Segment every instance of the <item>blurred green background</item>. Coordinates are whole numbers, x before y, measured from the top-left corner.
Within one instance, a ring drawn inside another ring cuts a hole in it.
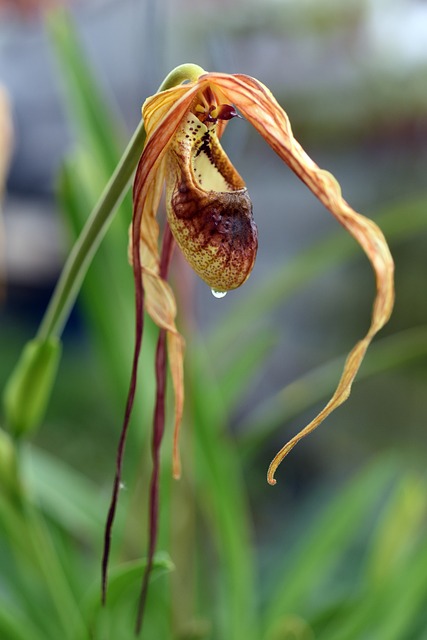
[[[259,229],[260,247],[255,271],[243,288],[218,301],[175,253],[171,279],[178,299],[178,323],[186,338],[186,409],[182,436],[183,479],[171,482],[171,414],[164,443],[160,540],[143,637],[165,639],[272,640],[422,640],[427,638],[427,577],[425,452],[427,309],[425,296],[427,209],[425,177],[427,165],[427,7],[423,2],[374,0],[361,2],[316,1],[235,2],[109,1],[67,3],[71,16],[44,3],[0,3],[0,81],[10,95],[14,135],[13,153],[2,207],[5,270],[0,321],[0,382],[3,389],[24,345],[35,333],[66,255],[117,163],[140,117],[140,107],[172,67],[191,60],[209,70],[249,73],[268,85],[290,116],[296,137],[317,163],[335,174],[350,205],[379,223],[389,241],[396,264],[396,306],[391,320],[369,350],[348,402],[295,449],[279,470],[275,489],[264,480],[268,463],[280,446],[313,417],[335,388],[346,353],[368,326],[374,292],[373,276],[363,253],[245,122],[234,121],[224,136],[224,146],[247,183]],[[127,263],[127,230],[131,217],[130,197],[124,201],[93,263],[63,337],[63,354],[51,401],[41,428],[24,441],[13,443],[5,430],[0,432],[0,637],[6,640],[41,638],[131,638],[146,541],[150,427],[153,405],[155,328],[147,322],[137,398],[114,537],[110,597],[106,611],[99,607],[99,579],[103,529],[113,479],[115,453],[129,379],[134,335],[132,271]]]

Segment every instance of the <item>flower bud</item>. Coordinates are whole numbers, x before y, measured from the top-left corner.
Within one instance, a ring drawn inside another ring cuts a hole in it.
[[[3,399],[6,419],[11,432],[16,436],[21,436],[35,430],[42,421],[56,374],[61,351],[60,341],[56,338],[50,338],[46,340],[33,339],[25,346],[20,359],[5,388]]]

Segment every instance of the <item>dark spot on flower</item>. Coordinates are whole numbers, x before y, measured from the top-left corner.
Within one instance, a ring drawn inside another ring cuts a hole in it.
[[[211,144],[211,140],[209,131],[208,131],[203,134],[202,139],[202,143],[198,150],[197,151],[195,157],[197,158],[203,151],[211,161],[212,163]]]
[[[257,250],[257,232],[252,213],[252,204],[245,188],[230,192],[206,192],[192,188],[185,189],[181,182],[174,190],[168,210],[169,223],[176,240],[187,260],[199,276],[215,289],[226,290],[236,288],[246,280],[253,266]]]

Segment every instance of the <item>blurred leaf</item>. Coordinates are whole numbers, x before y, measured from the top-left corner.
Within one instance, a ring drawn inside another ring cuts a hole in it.
[[[374,584],[379,583],[393,578],[393,575],[399,573],[400,567],[406,563],[424,531],[424,524],[427,514],[426,483],[424,478],[408,473],[401,481],[394,491],[382,513],[381,519],[376,529],[367,568],[367,579]]]
[[[98,89],[100,83],[95,72],[91,70],[89,61],[77,36],[72,18],[66,10],[59,9],[48,13],[47,24],[56,55],[61,67],[60,76],[63,82],[63,88],[67,98],[65,103],[70,117],[70,121],[77,124],[79,133],[85,141],[91,153],[109,177],[115,169],[119,158],[118,151],[121,145],[119,141],[125,137],[122,125],[118,121],[118,115],[110,111],[111,100],[107,100]]]
[[[425,517],[427,512],[426,489],[426,483],[420,484],[419,480],[407,478],[406,487],[402,487],[403,495],[398,495],[395,504],[394,514],[389,511],[388,518],[390,529],[383,538],[391,553],[389,559],[395,572],[388,570],[384,578],[384,584],[386,595],[382,616],[375,616],[375,627],[378,638],[387,638],[387,640],[398,640],[410,638],[413,631],[416,619],[421,615],[425,623],[426,614],[425,605],[427,598],[427,547],[425,525]],[[413,545],[414,538],[419,538],[421,544]],[[408,546],[413,546],[412,552],[408,554]]]
[[[105,507],[99,499],[99,489],[86,478],[57,459],[35,447],[31,447],[26,450],[22,460],[22,472],[24,481],[31,490],[37,502],[48,515],[68,532],[78,537],[88,535],[93,539],[99,540],[104,526],[105,516]]]
[[[262,640],[315,640],[315,637],[309,624],[304,619],[294,615],[287,615],[277,620],[274,628],[271,628],[267,636]]]
[[[48,528],[41,516],[29,503],[13,507],[0,497],[0,505],[1,523],[8,540],[10,550],[16,553],[16,565],[23,580],[19,595],[19,604],[21,612],[26,606],[30,612],[32,605],[32,598],[37,600],[41,594],[46,594],[46,624],[53,626],[58,623],[63,630],[63,640],[74,640],[74,632],[81,634],[84,626],[76,599],[70,585],[69,576],[65,573],[63,564]]]
[[[361,523],[371,516],[378,503],[379,498],[396,473],[396,465],[393,459],[388,458],[375,463],[361,473],[335,498],[331,504],[310,527],[299,543],[292,556],[292,560],[283,567],[281,581],[274,589],[266,617],[266,629],[274,627],[276,620],[287,613],[307,613],[306,606],[310,594],[321,584],[326,572],[330,571],[340,559],[358,535]]]
[[[20,482],[17,461],[17,453],[15,444],[12,439],[11,436],[0,427],[0,494],[5,495],[12,502],[19,498],[20,490]]]
[[[222,354],[216,373],[216,377],[225,408],[228,413],[232,412],[242,395],[246,393],[251,381],[262,368],[262,366],[268,354],[270,354],[274,346],[277,342],[274,332],[256,332],[246,331],[242,346],[239,347],[241,356],[237,357],[228,358]],[[213,358],[214,366],[217,359]]]
[[[137,601],[141,585],[142,575],[146,564],[145,559],[141,559],[125,563],[112,569],[109,575],[109,586],[106,605],[101,606],[100,582],[95,583],[91,586],[82,603],[84,614],[93,637],[105,640],[133,640],[135,633],[134,629]],[[169,609],[165,595],[167,588],[163,580],[158,580],[162,575],[173,570],[173,565],[168,555],[163,552],[155,554],[153,573],[151,578],[149,599],[142,637],[153,638],[171,638]]]
[[[125,589],[135,584],[139,586],[141,582],[141,577],[146,565],[146,559],[129,562],[114,568],[111,572],[109,579],[108,600],[109,604],[113,606],[119,601],[122,596]],[[174,570],[174,565],[167,553],[163,552],[157,552],[154,557],[152,574],[150,574],[150,579],[153,580],[166,572],[170,572]]]
[[[21,514],[19,509],[0,493],[0,521],[2,534],[6,537],[9,542],[11,549],[15,549],[18,555],[27,560],[32,561],[31,549],[28,548],[27,539],[27,533],[23,525]]]
[[[242,477],[241,461],[230,437],[226,432],[224,406],[207,355],[200,344],[196,350],[189,349],[187,356],[188,394],[188,405],[195,428],[197,471],[197,495],[201,498],[200,507],[205,513],[218,555],[218,578],[220,618],[218,622],[217,636],[230,640],[257,640],[257,629],[254,604],[254,563],[250,537],[251,528],[246,494]]]
[[[341,616],[332,616],[323,632],[319,634],[319,640],[359,640],[366,637],[385,638],[392,640],[418,640],[418,636],[415,632],[420,620],[425,623],[425,603],[427,595],[427,574],[425,570],[427,558],[427,545],[425,541],[425,526],[423,520],[427,511],[426,490],[425,480],[421,485],[420,480],[411,474],[402,479],[393,489],[385,506],[382,511],[379,527],[375,533],[373,550],[368,558],[368,564],[364,579],[347,597],[348,605]],[[388,552],[387,561],[383,562],[383,553]],[[373,564],[377,566],[375,573],[371,572]],[[384,550],[379,546],[384,543]]]
[[[48,526],[39,512],[34,508],[28,506],[23,517],[28,534],[28,543],[36,561],[42,585],[46,585],[46,590],[49,594],[52,608],[50,614],[56,616],[62,628],[63,637],[72,640],[77,636],[87,637],[84,621],[82,617],[77,594],[75,594],[71,585],[71,577],[66,571],[60,552],[55,544]]]
[[[2,640],[46,640],[45,636],[40,634],[39,632],[29,620],[22,616],[21,611],[18,611],[8,603],[0,601],[0,636]]]
[[[111,609],[118,605],[121,599],[124,598],[129,590],[140,587],[142,576],[146,566],[146,558],[124,563],[111,569],[109,573],[107,599],[106,608]],[[157,552],[154,558],[151,580],[155,579],[164,573],[173,571],[174,567],[173,563],[168,555],[164,552]],[[98,610],[102,608],[101,597],[100,584],[97,583],[92,587],[87,595],[84,607],[90,617]]]
[[[375,586],[367,584],[362,592],[353,598],[352,606],[347,608],[345,616],[332,618],[324,633],[318,635],[319,640],[359,640],[366,637],[385,638],[389,640],[419,640],[419,636],[415,632],[420,618],[425,625],[425,604],[427,593],[427,581],[425,567],[427,556],[427,547],[425,544],[399,572],[394,579]]]

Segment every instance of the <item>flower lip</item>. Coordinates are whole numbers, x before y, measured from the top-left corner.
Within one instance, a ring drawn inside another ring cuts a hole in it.
[[[204,192],[200,189],[191,190],[181,182],[172,192],[170,206],[168,210],[169,223],[176,239],[188,262],[196,272],[212,289],[226,291],[239,287],[249,276],[255,260],[257,248],[257,231],[252,215],[252,204],[246,189],[229,192]]]
[[[237,288],[247,279],[254,265],[258,244],[256,227],[252,213],[252,204],[243,180],[230,161],[221,146],[216,133],[216,120],[234,117],[235,109],[229,105],[211,106],[201,114],[202,105],[196,115],[188,114],[168,153],[167,168],[167,210],[169,223],[175,238],[191,267],[213,289],[223,291]]]

